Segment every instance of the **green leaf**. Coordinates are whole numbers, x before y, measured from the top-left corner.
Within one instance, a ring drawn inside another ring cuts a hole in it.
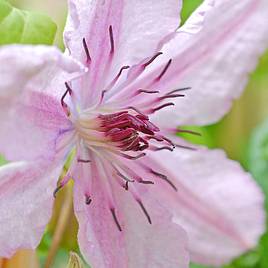
[[[0,166],[6,164],[7,162],[3,156],[1,154],[0,156]]]
[[[202,0],[189,0],[187,1],[183,1],[183,5],[181,14],[182,24],[183,24],[192,13],[202,2]]]
[[[268,197],[268,121],[266,121],[254,131],[250,141],[249,152],[249,168],[255,178],[261,186],[267,197]]]
[[[255,130],[253,134],[250,142],[249,153],[249,169],[259,184],[261,186],[266,198],[266,212],[268,212],[268,119],[260,126]],[[259,251],[260,251],[260,259],[258,267],[263,268],[268,268],[268,254],[267,256],[268,248],[268,233],[267,231],[261,240]],[[268,223],[267,226],[268,228]]]
[[[0,0],[0,45],[13,43],[28,44],[45,44],[50,45],[53,43],[57,28],[56,24],[47,16],[39,13],[31,12],[27,11],[23,11],[13,7],[9,3],[4,0]]]
[[[254,251],[252,251],[243,255],[240,257],[234,260],[232,263],[225,266],[222,268],[259,268],[259,266],[260,254],[258,250]]]

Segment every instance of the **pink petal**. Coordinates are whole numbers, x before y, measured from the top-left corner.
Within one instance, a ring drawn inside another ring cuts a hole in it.
[[[261,234],[263,233],[265,226],[264,197],[261,191],[249,174],[242,170],[238,163],[227,159],[224,153],[220,150],[208,150],[204,148],[200,148],[196,151],[178,149],[173,152],[164,152],[154,153],[151,157],[157,162],[153,164],[156,170],[165,175],[175,184],[179,192],[175,192],[171,187],[158,187],[157,196],[162,203],[167,205],[168,209],[173,210],[174,216],[174,220],[182,226],[187,232],[189,239],[189,247],[191,254],[191,260],[203,264],[217,266],[227,262],[249,249],[255,247]]]
[[[55,154],[55,139],[59,136],[59,132],[62,132],[70,127],[70,123],[64,113],[60,103],[60,98],[65,90],[64,82],[73,78],[79,74],[82,70],[81,66],[71,59],[65,56],[55,48],[40,46],[20,46],[15,45],[0,48],[0,67],[1,81],[0,90],[0,103],[1,107],[0,116],[1,123],[0,134],[0,151],[10,160],[31,160],[41,156],[49,158]]]
[[[49,94],[56,94],[55,92],[59,91],[59,88],[54,88],[48,87],[53,80],[57,80],[60,75],[63,81],[69,81],[79,75],[83,71],[83,67],[73,59],[64,55],[57,48],[49,46],[31,46],[11,45],[9,46],[2,46],[0,49],[0,73],[1,77],[0,92],[0,98],[14,98],[17,94],[26,90],[49,91]],[[64,91],[64,87],[61,91]]]
[[[144,0],[104,0],[106,1],[69,0],[69,15],[64,35],[66,45],[70,51],[72,56],[84,63],[88,64],[90,67],[89,77],[82,82],[84,88],[91,88],[91,91],[102,90],[107,86],[120,70],[124,66],[136,63],[145,58],[154,54],[158,42],[166,35],[174,31],[179,25],[179,14],[181,6],[181,0],[162,0],[158,1]],[[112,26],[113,37],[114,41],[114,53],[111,53],[111,46],[109,30],[110,26]],[[83,47],[83,38],[85,38],[91,59],[89,60]]]
[[[163,209],[160,203],[145,195],[142,197],[144,204],[149,212],[152,219],[152,225],[149,224],[144,214],[136,201],[132,198],[131,194],[120,187],[112,180],[110,186],[112,190],[114,199],[114,206],[117,219],[122,229],[121,233],[114,220],[110,209],[109,198],[106,194],[105,183],[109,183],[107,177],[99,177],[102,171],[95,168],[93,163],[87,164],[87,168],[80,168],[76,174],[74,198],[75,212],[78,219],[80,228],[78,237],[81,251],[89,263],[92,267],[105,268],[136,268],[155,267],[184,268],[188,267],[189,258],[186,249],[186,237],[184,232],[178,225],[173,223],[169,213]],[[85,205],[85,195],[89,189],[91,183],[91,195],[92,201],[90,205]]]
[[[216,6],[212,8],[213,1],[207,0],[190,19],[188,23],[179,30],[161,49],[164,54],[156,59],[147,69],[146,73],[135,83],[127,88],[113,100],[127,99],[128,94],[140,88],[150,90],[160,90],[162,94],[178,88],[189,87],[193,88],[186,92],[186,97],[175,100],[175,107],[165,109],[154,118],[166,125],[191,124],[205,124],[212,123],[220,119],[230,108],[233,100],[239,97],[247,82],[248,74],[256,68],[257,60],[268,44],[268,23],[267,18],[268,2],[264,0],[250,0],[240,1],[228,0],[216,1]],[[171,65],[159,81],[154,81],[161,73],[169,60],[172,59]],[[142,108],[142,103],[134,105]]]
[[[39,242],[51,215],[53,200],[53,191],[56,186],[56,182],[62,169],[62,165],[52,166],[48,167],[47,164],[41,164],[37,162],[15,162],[1,167],[0,170],[0,226],[0,256],[5,257],[10,257],[14,254],[16,250],[23,248],[28,249],[32,249],[36,248]]]

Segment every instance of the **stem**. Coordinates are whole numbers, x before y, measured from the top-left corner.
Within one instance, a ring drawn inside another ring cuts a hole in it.
[[[72,188],[70,184],[65,186],[66,191],[64,201],[62,206],[61,209],[60,215],[57,222],[55,231],[53,237],[51,246],[48,253],[44,267],[45,268],[49,268],[51,267],[53,263],[62,239],[64,233],[66,229],[70,216],[72,209]]]

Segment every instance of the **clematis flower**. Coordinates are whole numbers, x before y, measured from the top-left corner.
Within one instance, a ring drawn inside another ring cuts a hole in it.
[[[9,257],[19,248],[35,248],[38,244],[50,217],[54,196],[70,179],[74,179],[74,206],[79,225],[78,239],[81,251],[88,262],[94,267],[158,267],[181,268],[188,267],[189,260],[211,265],[220,265],[255,246],[264,229],[263,194],[251,177],[235,162],[226,158],[224,152],[191,145],[175,135],[183,125],[201,125],[217,122],[230,108],[233,100],[239,96],[246,84],[248,73],[255,68],[258,56],[263,52],[268,43],[267,0],[207,0],[195,11],[185,24],[178,28],[181,1],[177,0],[112,0],[69,0],[69,14],[64,34],[67,51],[64,55],[55,48],[42,46],[5,46],[0,49],[0,101],[1,109],[0,150],[11,163],[0,168],[0,256]],[[56,183],[68,158],[71,163],[65,177]],[[189,135],[196,133],[188,131]]]

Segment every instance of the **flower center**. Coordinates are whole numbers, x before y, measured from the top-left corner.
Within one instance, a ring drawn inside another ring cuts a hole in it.
[[[154,150],[166,149],[171,150],[173,149],[173,144],[167,139],[159,134],[161,130],[151,122],[148,116],[144,115],[137,111],[127,111],[105,114],[99,114],[92,117],[87,112],[80,114],[80,115],[76,123],[76,127],[78,135],[89,148],[100,147],[107,149],[112,152],[139,152],[147,149]],[[152,140],[159,142],[165,142],[170,146],[157,147],[150,142]]]

